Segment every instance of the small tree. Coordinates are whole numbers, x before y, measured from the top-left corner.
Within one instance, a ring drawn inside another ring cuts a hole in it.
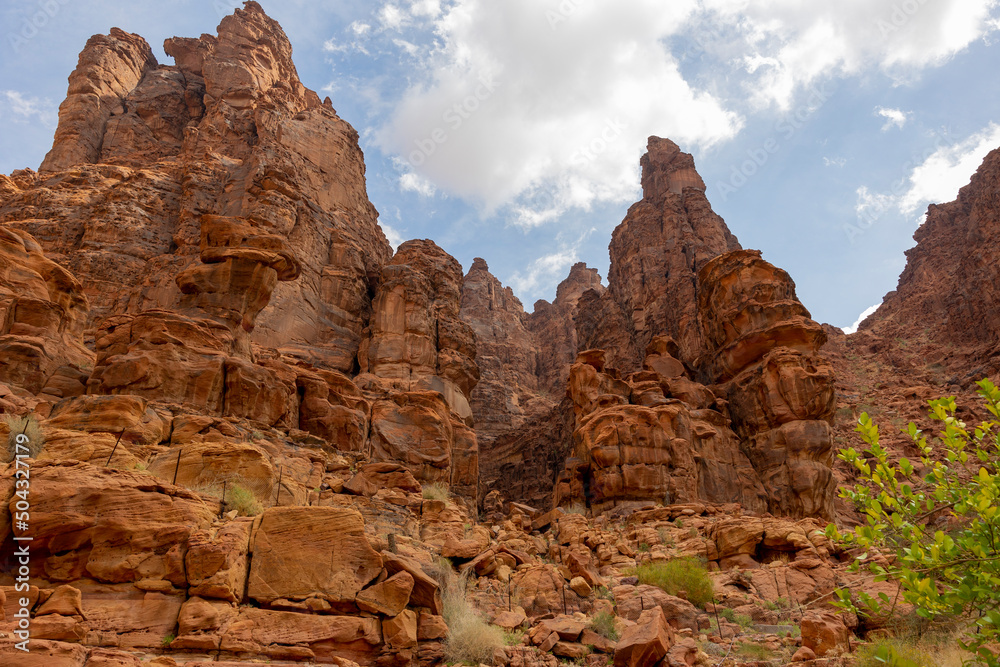
[[[864,483],[841,489],[841,497],[854,502],[864,515],[864,523],[842,534],[832,524],[826,529],[829,537],[864,550],[854,563],[857,567],[871,549],[886,547],[895,554],[888,567],[874,563],[867,565],[878,581],[897,580],[903,597],[922,618],[966,617],[973,625],[961,644],[979,663],[995,667],[1000,661],[990,645],[1000,637],[1000,510],[997,502],[1000,491],[1000,391],[990,380],[982,380],[978,391],[994,418],[971,429],[954,415],[956,408],[954,396],[930,401],[930,417],[943,425],[938,437],[945,461],[932,460],[927,437],[911,422],[906,431],[920,450],[924,475],[921,480],[913,464],[904,457],[894,464],[879,443],[879,430],[867,414],[862,414],[856,429],[868,446],[862,455],[853,448],[839,451],[839,458],[855,466]],[[883,592],[874,597],[860,590],[855,601],[849,590],[838,590],[839,606],[861,613],[882,614],[891,612],[895,601]],[[946,516],[946,529],[936,528],[930,519]]]

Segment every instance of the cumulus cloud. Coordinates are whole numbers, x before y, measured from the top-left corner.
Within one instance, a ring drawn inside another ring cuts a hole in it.
[[[517,292],[523,294],[534,294],[539,291],[539,287],[564,278],[568,273],[571,266],[579,260],[576,247],[563,247],[559,251],[544,255],[536,259],[523,271],[515,272],[508,278],[507,283]]]
[[[408,88],[377,136],[382,149],[405,158],[421,174],[441,190],[480,203],[489,214],[509,204],[514,221],[527,226],[557,217],[572,207],[585,209],[598,201],[629,201],[637,194],[637,160],[650,133],[669,136],[687,148],[705,147],[736,135],[742,119],[708,92],[695,90],[686,82],[664,41],[681,30],[696,6],[693,1],[668,4],[647,0],[617,6],[585,0],[561,5],[527,0],[488,3],[481,0],[458,0],[433,23],[438,42],[421,56],[430,77]]]
[[[16,123],[27,123],[36,120],[46,127],[54,128],[58,121],[57,107],[49,100],[27,95],[15,90],[3,90],[0,99],[0,118],[4,118]]]
[[[899,109],[880,107],[875,108],[875,114],[886,119],[881,131],[885,132],[894,127],[901,129],[908,120],[909,114]]]
[[[704,7],[715,20],[741,26],[743,41],[734,47],[746,52],[737,58],[753,77],[749,85],[754,101],[763,106],[774,104],[783,109],[790,107],[798,90],[825,77],[851,75],[874,67],[901,81],[909,79],[925,67],[940,65],[975,41],[998,29],[995,0],[944,0],[933,2],[926,0],[844,0],[834,3],[796,2],[788,0],[705,0]]]
[[[399,231],[384,222],[380,221],[379,224],[394,252],[398,249],[398,246],[404,242],[404,239]]]
[[[374,143],[382,150],[409,163],[398,184],[401,189],[415,190],[416,176],[433,185],[434,191],[479,204],[485,216],[501,213],[516,224],[529,227],[560,219],[571,210],[585,210],[600,203],[628,203],[638,195],[638,158],[650,133],[670,137],[688,151],[708,150],[737,136],[747,114],[787,110],[829,79],[879,71],[902,83],[937,65],[997,30],[996,0],[845,0],[836,4],[786,0],[678,0],[668,3],[652,0],[616,4],[587,0],[385,0],[373,10],[370,23],[383,41],[381,53],[394,52],[406,66],[407,85],[400,92],[397,79],[387,78],[379,95],[384,104],[372,122]],[[907,123],[906,111],[879,107],[886,129]],[[826,166],[842,166],[841,158],[829,158]]]
[[[881,304],[875,304],[866,309],[861,313],[856,321],[850,327],[842,327],[841,330],[848,335],[856,333],[861,323],[878,309]]]
[[[890,192],[873,192],[866,186],[857,187],[855,210],[858,219],[856,226],[851,224],[845,225],[845,230],[852,240],[888,213],[900,214],[915,221],[918,225],[924,222],[926,215],[923,211],[928,204],[949,202],[955,199],[960,188],[968,183],[986,155],[1000,144],[1000,124],[991,123],[986,128],[957,143],[946,145],[939,144],[906,165],[913,165],[903,177],[893,183]]]
[[[905,215],[911,215],[930,203],[948,202],[956,198],[960,188],[967,184],[986,155],[1000,144],[1000,125],[992,123],[981,131],[954,145],[940,147],[913,169],[908,179],[908,188],[899,199],[899,208]]]

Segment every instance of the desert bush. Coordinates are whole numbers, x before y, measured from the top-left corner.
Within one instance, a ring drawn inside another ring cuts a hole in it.
[[[564,513],[571,514],[586,515],[587,511],[585,506],[581,503],[577,503],[579,502],[561,508]]]
[[[752,659],[762,661],[769,659],[771,656],[771,651],[763,645],[743,642],[736,649],[736,654],[744,658]]]
[[[26,454],[31,458],[37,458],[44,447],[45,441],[41,428],[35,415],[31,414],[19,416],[7,414],[1,416],[8,426],[9,430],[6,449],[4,453],[4,462],[13,461],[17,453]],[[21,434],[28,439],[27,443],[22,441],[22,447],[18,448],[18,438]]]
[[[254,494],[241,484],[237,483],[227,485],[225,493],[225,503],[228,510],[236,509],[239,516],[255,516],[259,514],[263,511],[263,507]]]
[[[914,637],[897,637],[881,638],[871,643],[859,647],[855,654],[857,667],[961,667],[970,656],[959,648],[954,636],[943,638],[942,645],[937,645],[931,640]]]
[[[713,599],[714,591],[713,583],[703,563],[695,558],[685,557],[668,561],[642,564],[635,569],[635,575],[641,584],[657,586],[672,596],[682,590],[686,592],[688,600],[699,607],[703,607]]]
[[[439,500],[447,502],[450,500],[450,493],[448,488],[444,483],[436,482],[422,487],[422,498],[430,500]]]
[[[611,613],[607,611],[599,611],[591,620],[589,626],[591,630],[604,637],[612,641],[618,641],[619,635],[615,623],[616,617]]]
[[[444,653],[446,661],[458,663],[469,662],[473,664],[492,664],[494,651],[504,646],[509,639],[503,629],[489,624],[474,607],[466,595],[468,573],[458,576],[446,560],[440,559],[435,563],[434,575],[441,587],[444,619],[449,629],[444,645]]]

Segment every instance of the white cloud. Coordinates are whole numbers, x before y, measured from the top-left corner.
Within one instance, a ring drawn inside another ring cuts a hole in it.
[[[886,119],[886,123],[882,126],[882,131],[884,132],[894,127],[901,129],[907,121],[910,114],[899,109],[880,107],[875,108],[875,114]]]
[[[401,190],[414,192],[425,197],[429,197],[434,195],[436,190],[433,184],[429,181],[412,172],[408,172],[400,175],[399,182]]]
[[[382,7],[378,14],[378,18],[381,25],[384,29],[399,31],[408,21],[406,14],[396,6],[392,4],[387,4]]]
[[[938,148],[920,164],[914,168],[908,179],[909,189],[899,198],[899,208],[905,215],[911,215],[930,203],[940,203],[955,200],[960,188],[967,184],[986,155],[1000,144],[1000,125],[992,123],[980,132],[957,144]]]
[[[871,306],[863,311],[852,325],[848,327],[842,327],[841,330],[848,335],[856,333],[861,323],[878,309],[881,304],[880,303]]]
[[[541,286],[547,286],[564,278],[568,273],[570,267],[579,260],[576,247],[563,247],[559,251],[542,256],[533,261],[524,272],[514,272],[506,282],[519,294],[537,294]]]
[[[841,156],[835,158],[831,158],[824,156],[823,159],[824,165],[827,166],[843,167],[847,164],[847,159]]]
[[[997,30],[996,0],[909,0],[844,0],[834,3],[798,2],[791,0],[704,0],[705,11],[714,21],[741,26],[741,39],[731,47],[741,52],[734,60],[743,64],[748,73],[756,75],[748,86],[756,103],[764,106],[775,104],[784,110],[790,107],[797,91],[825,77],[856,74],[868,68],[877,68],[900,81],[912,78],[921,68],[940,65],[975,41]]]
[[[546,13],[561,5],[530,0],[486,1],[457,0],[432,24],[437,43],[419,54],[429,77],[410,86],[377,136],[382,150],[405,157],[418,173],[444,191],[481,204],[488,213],[507,207],[515,223],[529,225],[552,219],[573,207],[585,209],[597,202],[634,200],[638,191],[638,159],[651,133],[670,137],[689,150],[733,137],[741,127],[742,119],[709,93],[695,90],[685,81],[663,41],[680,32],[697,4],[692,0],[667,4],[652,0],[616,5],[578,0],[569,14],[553,25]]]
[[[976,40],[989,38],[1000,26],[995,15],[998,0],[846,0],[836,3],[814,3],[801,0],[639,0],[616,4],[587,0],[450,0],[384,0],[373,13],[387,47],[407,62],[407,87],[399,93],[397,78],[378,83],[385,103],[376,117],[374,139],[381,150],[409,161],[412,170],[441,193],[478,203],[486,216],[501,212],[518,225],[535,226],[600,203],[627,203],[638,195],[638,159],[650,134],[670,137],[688,151],[704,150],[735,137],[744,125],[743,113],[773,110],[786,111],[833,78],[881,72],[900,82],[913,79],[923,68],[941,65]],[[904,126],[908,114],[900,109],[878,109],[888,128]],[[828,158],[827,166],[843,166],[842,158]]]
[[[3,90],[0,99],[0,118],[8,119],[15,123],[30,123],[34,117],[44,126],[52,128],[56,127],[58,120],[57,108],[50,100],[26,95],[16,90]]]
[[[890,194],[876,193],[871,192],[866,186],[862,186],[856,189],[857,198],[855,206],[855,212],[859,218],[866,218],[872,220],[877,219],[885,211],[898,205],[897,198]]]
[[[404,239],[398,230],[384,222],[380,221],[379,224],[394,252],[397,250],[398,246],[404,242]]]
[[[439,16],[441,12],[440,0],[412,0],[410,7],[410,13],[415,16],[419,16],[431,18],[435,18]]]

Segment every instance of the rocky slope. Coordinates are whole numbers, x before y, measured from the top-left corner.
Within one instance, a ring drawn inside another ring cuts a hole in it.
[[[651,137],[642,164],[643,195],[612,235],[608,286],[585,264],[574,265],[552,303],[539,301],[530,315],[478,258],[467,272],[432,240],[407,240],[392,254],[366,193],[358,134],[298,79],[282,29],[252,0],[221,21],[217,35],[166,40],[174,65],[159,65],[145,40],[117,29],[89,40],[71,77],[52,149],[40,168],[0,178],[0,441],[31,440],[30,495],[24,500],[16,461],[0,468],[0,663],[51,667],[216,664],[436,665],[449,658],[448,638],[478,613],[513,634],[482,659],[516,667],[559,663],[689,666],[731,653],[737,641],[766,648],[774,659],[848,665],[852,631],[879,629],[885,619],[838,618],[827,611],[832,590],[840,585],[895,594],[891,585],[847,574],[841,560],[851,560],[821,532],[827,519],[852,516],[833,497],[846,472],[834,465],[833,450],[868,400],[878,400],[892,417],[907,417],[945,385],[967,393],[968,377],[991,364],[997,327],[990,317],[990,264],[945,244],[949,228],[985,245],[995,222],[995,153],[956,202],[933,208],[898,290],[862,333],[848,338],[811,320],[789,275],[740,245],[708,204],[692,159],[669,140]],[[686,557],[704,559],[716,594],[699,601],[637,581],[634,568]],[[942,314],[955,326],[984,325],[955,339],[956,354],[938,359],[947,324],[906,339],[913,321]],[[26,656],[15,647],[22,608],[28,608],[33,650]],[[941,301],[925,296],[945,279],[964,287]],[[32,537],[30,564],[14,569],[21,537]],[[27,526],[14,520],[22,501],[31,504]],[[920,343],[916,356],[898,341]]]
[[[1000,306],[996,288],[998,277],[996,237],[1000,226],[1000,148],[989,154],[955,201],[929,206],[925,221],[914,234],[916,245],[906,252],[907,261],[896,290],[886,295],[877,311],[862,323],[861,329],[888,340],[901,339],[915,343],[909,353],[958,374],[963,382],[974,376],[997,372],[1000,352]]]

